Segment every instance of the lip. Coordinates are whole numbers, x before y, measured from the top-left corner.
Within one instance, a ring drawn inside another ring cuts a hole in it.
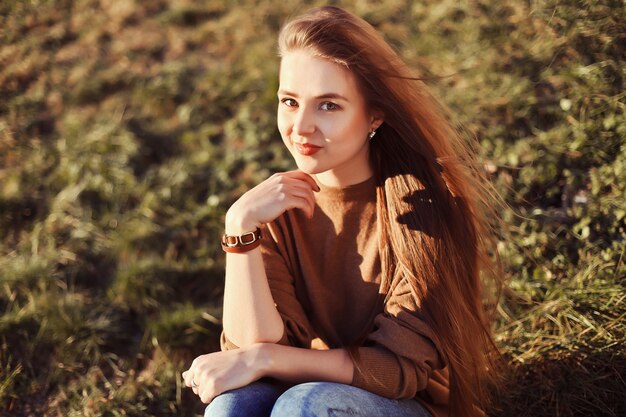
[[[296,149],[299,153],[303,155],[308,156],[315,154],[317,152],[322,149],[322,147],[313,145],[306,143],[294,143],[294,145]]]

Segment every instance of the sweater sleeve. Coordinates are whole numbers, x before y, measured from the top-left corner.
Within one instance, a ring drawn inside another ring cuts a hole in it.
[[[260,248],[263,257],[264,267],[274,302],[284,324],[284,334],[277,344],[306,348],[327,349],[325,343],[321,342],[296,294],[294,268],[296,253],[295,249],[291,242],[284,223],[284,219],[282,216],[274,221],[261,227],[263,237]],[[235,344],[230,341],[222,331],[220,342],[222,351],[238,348]]]
[[[373,329],[364,342],[353,356],[354,370],[352,385],[386,397],[395,399],[414,398],[417,393],[426,389],[433,382],[429,380],[434,371],[442,370],[445,365],[436,337],[431,329],[422,318],[421,310],[406,280],[402,280],[393,290],[385,306],[384,311],[375,317]]]

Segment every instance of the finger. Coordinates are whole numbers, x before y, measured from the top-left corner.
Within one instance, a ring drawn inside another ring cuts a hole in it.
[[[194,375],[194,374],[191,369],[186,371],[182,373],[185,385],[185,386],[190,387],[192,387],[192,383]]]
[[[188,386],[191,388],[194,393],[194,394],[199,395],[201,388],[198,382],[193,379],[192,378]]]
[[[314,190],[312,190],[310,184],[303,181],[291,179],[290,182],[283,184],[279,184],[279,190],[287,194],[292,194],[309,200],[311,205],[315,205],[315,199]]]
[[[308,217],[312,217],[314,211],[315,205],[315,200],[310,190],[294,189],[292,192],[293,197],[301,199],[306,202],[306,208],[299,206],[297,206],[301,208],[307,213]]]
[[[288,194],[296,190],[300,190],[304,193],[308,194],[313,201],[314,197],[314,189],[311,188],[311,184],[306,181],[297,178],[293,178],[285,175],[286,176],[277,176],[269,186],[259,190],[262,196],[265,196],[272,193],[279,194]]]
[[[204,390],[199,396],[201,400],[204,404],[208,404],[216,397],[208,392],[208,390]]]
[[[313,187],[308,181],[304,181],[300,179],[296,178],[289,178],[285,180],[285,184],[289,186],[296,187],[300,188],[309,192],[310,192],[312,196],[316,190],[317,192],[319,187],[318,187],[316,183]]]
[[[296,196],[292,196],[289,200],[287,209],[291,209],[295,208],[302,209],[309,218],[312,217],[314,209],[306,198]]]
[[[312,176],[301,171],[296,171],[299,175],[299,179],[300,177],[310,185],[312,190],[318,192],[320,191],[320,187]]]
[[[313,177],[300,170],[295,170],[293,171],[289,171],[287,172],[288,176],[292,178],[296,178],[309,184],[312,190],[316,191],[320,191],[320,189],[318,185],[313,178]]]

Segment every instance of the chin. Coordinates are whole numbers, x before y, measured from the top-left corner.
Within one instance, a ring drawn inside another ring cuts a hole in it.
[[[305,164],[298,164],[299,163],[296,164],[299,170],[307,174],[312,175],[318,174],[324,171],[317,169],[314,167],[309,166]]]
[[[315,163],[311,163],[311,161],[303,161],[296,157],[297,158],[294,158],[297,166],[299,170],[307,174],[312,175],[321,173],[327,170],[323,169],[319,164]]]

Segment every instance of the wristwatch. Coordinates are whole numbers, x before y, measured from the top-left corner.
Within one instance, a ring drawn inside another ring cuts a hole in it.
[[[230,235],[224,234],[221,241],[222,248],[225,252],[234,253],[245,253],[255,248],[260,245],[262,236],[260,228],[257,228],[255,231],[246,233],[238,236],[236,235]]]

